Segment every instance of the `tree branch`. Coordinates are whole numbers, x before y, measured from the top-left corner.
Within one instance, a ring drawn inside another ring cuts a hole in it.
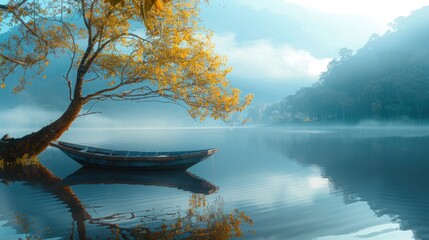
[[[0,10],[5,10],[9,11],[11,10],[15,10],[20,7],[29,0],[23,0],[20,2],[15,6],[8,5],[2,4],[0,4]]]
[[[66,74],[64,77],[67,83],[67,84],[69,91],[69,100],[72,101],[72,83],[69,78],[69,75],[73,67],[74,61],[76,57],[77,46],[76,43],[73,32],[72,31],[67,24],[61,21],[62,20],[56,20],[59,22],[63,25],[68,32],[72,40],[72,55],[70,60],[70,64]]]
[[[119,83],[119,84],[113,87],[109,88],[103,89],[92,94],[90,94],[86,96],[83,98],[85,102],[87,102],[91,100],[95,99],[96,96],[99,96],[104,94],[104,93],[113,91],[118,89],[124,85],[126,84],[122,83]]]
[[[45,60],[43,59],[31,60],[25,61],[27,60],[22,60],[5,55],[1,53],[0,52],[0,57],[3,58],[8,61],[18,64],[22,66],[28,66],[26,67],[33,65],[42,60]]]
[[[99,114],[103,113],[99,111],[95,112],[87,112],[79,115],[76,117],[82,117],[90,115]]]
[[[36,33],[34,29],[33,29],[29,26],[27,24],[22,18],[13,11],[12,13],[14,16],[25,28],[26,29],[34,36],[45,43],[46,44],[48,44],[47,40],[43,38],[43,37]]]

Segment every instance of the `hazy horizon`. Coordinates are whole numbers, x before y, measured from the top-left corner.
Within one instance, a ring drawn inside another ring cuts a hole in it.
[[[429,1],[410,1],[406,3],[395,3],[384,1],[373,2],[367,1],[327,1],[322,4],[317,1],[273,0],[263,2],[236,0],[232,1],[216,0],[204,7],[202,15],[203,25],[212,30],[214,34],[213,38],[217,52],[228,57],[228,65],[234,69],[229,76],[232,85],[241,89],[244,94],[253,93],[255,97],[251,107],[260,104],[267,105],[278,102],[288,95],[292,94],[302,87],[308,87],[317,81],[320,74],[325,71],[328,63],[338,56],[339,49],[346,47],[356,51],[363,46],[373,33],[381,35],[389,29],[389,23],[399,16],[405,16],[429,3]],[[10,94],[11,88],[0,90],[2,105],[3,119],[0,124],[5,127],[42,126],[56,117],[64,110],[67,103],[67,94],[55,96],[52,100],[49,96],[50,91],[43,82],[56,81],[56,91],[67,93],[65,82],[57,81],[63,72],[60,68],[51,66],[45,80],[35,80],[25,91],[14,96]],[[88,118],[84,121],[77,120],[73,127],[85,124],[89,125],[96,120],[98,126],[115,127],[129,120],[132,125],[138,127],[164,127],[225,126],[221,122],[207,119],[204,123],[191,119],[183,108],[172,105],[145,103],[139,105],[132,103],[120,104],[106,101],[103,107],[94,110],[104,112]]]

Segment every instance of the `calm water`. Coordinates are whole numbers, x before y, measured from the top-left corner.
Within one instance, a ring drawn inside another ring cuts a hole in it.
[[[189,232],[207,228],[208,224],[219,223],[230,216],[240,221],[243,213],[255,223],[241,223],[240,228],[245,237],[251,239],[429,239],[429,131],[424,129],[304,129],[268,128],[259,129],[118,130],[98,131],[71,130],[65,134],[61,140],[118,149],[158,151],[183,150],[217,147],[221,150],[212,157],[182,173],[162,174],[123,172],[87,171],[56,149],[48,148],[41,156],[41,162],[53,173],[49,178],[41,177],[40,169],[28,171],[31,178],[2,171],[0,187],[0,239],[16,239],[30,235],[48,239],[77,239],[84,236],[99,239],[115,236],[132,239],[136,236],[151,236],[156,239],[156,232],[169,231],[175,226],[183,230],[176,238],[190,237]],[[215,193],[207,194],[214,189]],[[204,204],[194,204],[200,201]]]

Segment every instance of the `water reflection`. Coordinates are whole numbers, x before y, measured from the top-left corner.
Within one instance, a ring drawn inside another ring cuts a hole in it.
[[[321,168],[323,177],[329,179],[334,191],[343,194],[345,203],[350,203],[362,201],[367,202],[372,210],[379,216],[387,215],[395,222],[399,223],[402,230],[412,230],[416,239],[429,239],[429,231],[427,225],[429,221],[429,189],[427,185],[429,178],[428,170],[429,166],[428,155],[429,137],[369,137],[351,138],[346,135],[331,135],[309,134],[307,135],[285,135],[279,138],[272,138],[268,141],[268,145],[283,153],[287,157],[295,160],[307,166],[315,165]]]
[[[27,164],[7,164],[1,162],[0,179],[2,179],[2,183],[9,185],[16,181],[24,182],[24,184],[32,187],[52,194],[66,205],[71,212],[74,221],[76,225],[79,238],[84,239],[86,238],[86,230],[85,221],[90,218],[90,214],[86,210],[80,201],[69,186],[61,185],[61,179],[56,176],[41,164],[36,162],[34,162]],[[30,229],[30,226],[25,227],[27,228],[22,229],[25,233],[26,229]],[[18,225],[23,221],[16,221]],[[17,219],[26,219],[24,216]],[[15,214],[15,217],[20,215]],[[70,236],[72,239],[73,235]]]
[[[192,194],[189,200],[189,209],[184,212],[180,211],[166,214],[157,214],[156,218],[163,221],[159,226],[153,227],[149,227],[145,224],[145,220],[150,220],[148,215],[141,219],[142,224],[129,228],[119,226],[113,222],[124,217],[134,218],[138,214],[132,213],[120,213],[100,218],[92,218],[89,223],[103,226],[107,226],[112,234],[111,236],[103,236],[104,238],[115,237],[119,239],[198,239],[205,240],[216,239],[221,240],[241,237],[245,236],[241,228],[242,223],[253,225],[252,219],[243,212],[236,209],[228,214],[224,214],[223,202],[222,198],[218,197],[212,202],[208,202],[205,195],[199,194]]]
[[[116,184],[139,185],[152,186],[169,187],[200,194],[211,194],[217,191],[218,187],[207,181],[187,171],[169,171],[165,172],[155,171],[118,171],[106,169],[101,169],[81,168],[79,169],[62,180],[60,184],[68,185],[91,184]]]
[[[25,213],[27,209],[23,207],[16,207],[11,215],[5,212],[2,218],[8,220],[8,225],[14,228],[26,238],[31,236],[31,239],[59,237],[63,239],[87,239],[91,238],[104,239],[175,239],[186,238],[209,239],[227,239],[244,236],[241,228],[243,223],[253,225],[252,220],[243,212],[234,209],[231,213],[225,213],[222,197],[218,196],[213,200],[208,200],[205,194],[211,194],[218,188],[207,181],[188,172],[168,172],[170,174],[149,172],[133,172],[128,171],[116,172],[109,170],[80,169],[63,179],[56,176],[45,167],[37,162],[29,164],[1,164],[0,177],[4,185],[9,186],[23,184],[31,189],[27,189],[17,186],[15,194],[26,194],[30,196],[27,208],[36,207],[31,197],[40,198],[41,193],[31,194],[40,191],[48,194],[43,196],[43,202],[48,205],[52,204],[59,205],[55,201],[60,200],[71,213],[72,223],[68,225],[63,223],[63,218],[56,208],[50,212],[43,212],[43,209],[38,209],[37,214],[49,216],[45,224],[31,220],[32,216]],[[171,208],[166,207],[160,210],[155,208],[136,211],[128,211],[126,192],[121,192],[122,196],[121,209],[110,209],[115,213],[107,215],[103,215],[96,212],[95,208],[88,208],[71,188],[83,184],[116,184],[162,186],[179,189],[192,192],[187,207]]]

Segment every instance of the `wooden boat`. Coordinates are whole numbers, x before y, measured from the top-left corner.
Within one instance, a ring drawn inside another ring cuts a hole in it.
[[[59,141],[54,141],[50,145],[59,149],[65,153],[68,156],[84,166],[89,167],[102,168],[119,169],[162,170],[166,169],[173,170],[184,170],[202,161],[217,152],[219,149],[210,149],[190,151],[164,152],[147,152],[135,151],[113,150],[93,147]]]
[[[117,184],[136,185],[153,186],[175,188],[180,190],[187,191],[194,193],[208,195],[216,192],[219,188],[206,180],[187,171],[169,171],[125,170],[118,171],[110,169],[93,169],[82,167],[62,180],[58,185],[70,186],[84,184]]]

